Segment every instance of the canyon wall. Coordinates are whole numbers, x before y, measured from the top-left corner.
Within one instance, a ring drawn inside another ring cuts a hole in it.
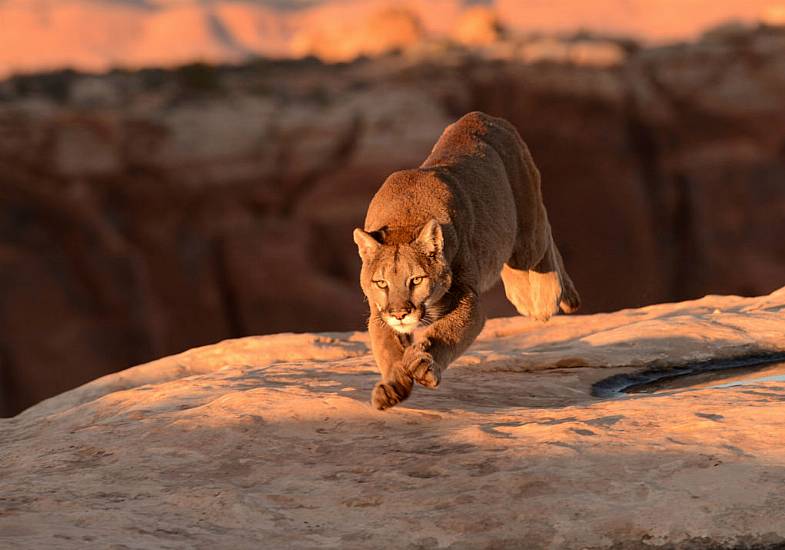
[[[433,42],[373,59],[329,66],[317,60],[259,61],[229,68],[195,64],[172,70],[115,71],[102,76],[65,72],[11,78],[0,84],[0,413],[8,415],[49,396],[114,370],[223,338],[286,331],[348,330],[363,327],[366,306],[356,280],[359,263],[350,230],[361,223],[370,197],[391,170],[419,165],[446,124],[475,108],[511,120],[528,143],[543,174],[544,193],[557,240],[589,313],[717,293],[764,294],[782,285],[785,274],[785,38],[783,29],[719,29],[693,44],[644,49],[625,41],[538,39],[523,43],[495,42],[477,51]],[[491,316],[514,313],[498,289],[485,298]]]
[[[28,73],[64,68],[100,73],[116,67],[170,67],[197,60],[213,63],[238,63],[255,57],[296,58],[312,55],[326,61],[349,61],[364,55],[374,55],[426,41],[452,39],[465,44],[486,43],[495,36],[487,30],[487,20],[492,17],[495,26],[522,33],[572,33],[578,30],[620,36],[633,36],[650,44],[695,39],[706,28],[730,22],[784,24],[785,6],[780,0],[748,0],[742,3],[734,0],[595,0],[590,3],[579,0],[561,0],[557,5],[537,0],[45,0],[0,0],[0,78],[20,72]]]

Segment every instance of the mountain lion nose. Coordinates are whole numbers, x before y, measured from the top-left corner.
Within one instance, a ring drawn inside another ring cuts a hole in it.
[[[401,309],[395,311],[391,311],[390,314],[393,317],[398,320],[403,320],[410,312],[411,314],[412,308],[408,306]]]

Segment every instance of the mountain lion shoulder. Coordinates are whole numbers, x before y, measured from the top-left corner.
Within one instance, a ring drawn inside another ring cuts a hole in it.
[[[371,201],[363,229],[355,229],[353,236],[363,262],[359,281],[370,305],[369,330],[373,354],[383,377],[372,392],[372,405],[383,410],[409,397],[415,381],[431,389],[438,386],[443,372],[477,337],[486,319],[480,308],[480,294],[493,286],[501,275],[507,297],[520,314],[545,321],[558,311],[573,312],[581,303],[553,239],[541,192],[540,176],[529,151],[514,127],[505,120],[474,111],[447,127],[420,168],[398,171],[388,177]]]

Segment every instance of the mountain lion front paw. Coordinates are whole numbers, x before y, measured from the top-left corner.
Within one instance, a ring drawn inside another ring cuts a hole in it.
[[[376,384],[372,391],[371,398],[371,402],[374,407],[379,410],[383,410],[391,407],[406,399],[411,394],[411,388],[396,382],[384,381]]]
[[[434,389],[440,384],[440,370],[434,361],[433,356],[422,348],[424,347],[416,344],[407,348],[404,353],[402,361],[404,370],[412,376],[414,381],[427,388]]]

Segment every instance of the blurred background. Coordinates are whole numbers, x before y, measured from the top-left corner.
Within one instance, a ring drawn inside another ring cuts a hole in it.
[[[698,297],[708,293],[763,294],[785,285],[785,2],[708,0],[492,0],[327,0],[0,0],[0,416],[10,416],[38,401],[112,371],[225,338],[285,331],[362,330],[367,310],[357,281],[360,262],[350,232],[362,223],[369,199],[390,171],[420,164],[445,126],[469,110],[481,110],[511,120],[528,143],[543,175],[544,194],[556,237],[588,313]],[[485,298],[491,316],[514,314],[498,288]]]

